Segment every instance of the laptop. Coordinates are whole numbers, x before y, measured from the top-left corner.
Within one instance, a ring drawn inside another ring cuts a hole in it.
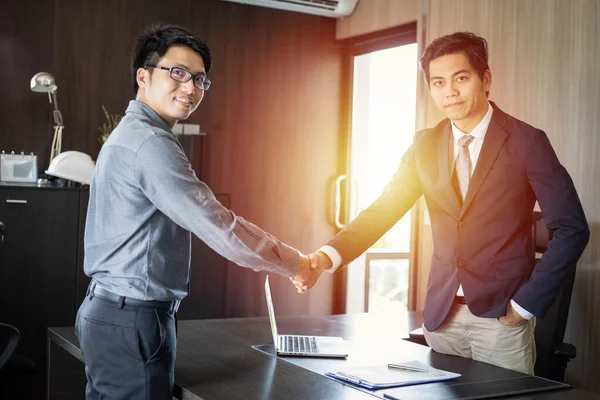
[[[348,354],[343,337],[323,336],[291,335],[286,335],[278,334],[273,304],[269,282],[269,277],[267,276],[265,282],[265,290],[270,322],[274,344],[278,356],[322,357],[333,358],[346,358]]]

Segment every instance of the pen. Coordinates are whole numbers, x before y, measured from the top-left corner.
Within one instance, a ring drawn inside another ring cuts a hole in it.
[[[418,372],[429,372],[429,370],[424,369],[415,367],[398,364],[396,364],[390,363],[389,365],[388,363],[388,368],[402,370]]]
[[[365,383],[363,380],[356,376],[346,373],[339,371],[338,371],[334,374],[352,383],[359,385],[361,385]]]

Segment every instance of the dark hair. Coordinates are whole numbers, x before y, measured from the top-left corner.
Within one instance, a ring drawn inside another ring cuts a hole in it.
[[[207,45],[190,31],[184,28],[173,25],[169,25],[153,24],[141,33],[138,37],[134,48],[131,62],[133,81],[133,88],[134,94],[136,96],[139,88],[136,77],[138,69],[150,64],[155,65],[166,54],[170,47],[178,45],[189,47],[202,57],[207,74],[210,70],[212,65],[210,50]]]
[[[439,57],[450,54],[463,53],[465,54],[470,64],[477,72],[480,78],[483,79],[484,72],[489,69],[488,60],[488,49],[486,40],[470,32],[456,32],[436,39],[428,46],[420,60],[421,69],[423,70],[428,86],[430,78],[430,62]]]

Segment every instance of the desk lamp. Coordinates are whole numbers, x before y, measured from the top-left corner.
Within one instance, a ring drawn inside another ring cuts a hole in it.
[[[61,113],[58,107],[56,94],[57,88],[54,77],[50,74],[46,72],[39,72],[33,76],[30,83],[30,87],[33,92],[44,93],[48,93],[49,102],[54,104],[53,119],[54,117],[54,132],[51,149],[50,158],[50,162],[59,154],[61,153],[62,137],[62,131],[64,127]]]

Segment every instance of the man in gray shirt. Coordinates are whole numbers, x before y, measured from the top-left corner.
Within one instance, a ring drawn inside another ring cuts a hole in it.
[[[211,83],[207,76],[212,64],[208,46],[186,29],[169,25],[152,27],[138,37],[132,60],[135,100],[131,101],[122,120],[103,146],[99,156],[90,189],[90,198],[86,224],[84,271],[92,280],[88,293],[78,312],[76,328],[86,365],[86,399],[172,399],[176,346],[175,314],[180,302],[188,293],[192,232],[221,255],[239,265],[280,274],[313,284],[317,274],[311,271],[305,256],[222,206],[208,187],[197,178],[181,147],[171,130],[178,120],[187,119],[198,106]]]

